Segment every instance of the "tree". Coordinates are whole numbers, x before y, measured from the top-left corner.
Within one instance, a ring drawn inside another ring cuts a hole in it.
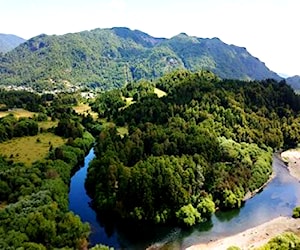
[[[176,216],[179,222],[184,225],[188,226],[192,226],[201,221],[201,216],[197,209],[192,206],[192,204],[188,204],[188,205],[182,207],[176,212]]]

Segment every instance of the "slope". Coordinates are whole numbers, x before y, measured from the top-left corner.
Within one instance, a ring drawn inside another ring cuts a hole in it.
[[[40,35],[29,40],[0,58],[0,82],[5,85],[16,85],[29,86],[41,91],[47,89],[65,89],[74,86],[78,86],[105,89],[113,88],[122,86],[128,82],[141,79],[153,79],[161,76],[166,73],[179,68],[184,68],[194,71],[201,69],[206,69],[210,70],[222,78],[241,79],[245,80],[273,78],[279,80],[280,78],[277,74],[271,71],[261,62],[249,54],[246,49],[224,43],[217,38],[207,39],[192,37],[182,34],[169,39],[153,37],[143,32],[126,28],[119,27],[110,29],[98,29],[59,36]]]
[[[22,38],[15,35],[5,34],[0,34],[0,52],[5,53],[13,49],[22,43],[26,41],[26,40]]]

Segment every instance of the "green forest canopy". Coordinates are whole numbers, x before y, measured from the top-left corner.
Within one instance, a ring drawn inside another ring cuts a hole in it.
[[[128,126],[129,134],[121,138],[115,128],[108,128],[102,131],[97,139],[96,152],[97,158],[90,164],[86,186],[97,210],[113,212],[124,219],[157,223],[174,223],[191,226],[205,219],[218,208],[225,209],[240,207],[246,194],[262,186],[268,179],[271,173],[272,151],[284,147],[294,147],[299,142],[300,132],[298,125],[299,117],[300,99],[286,83],[272,80],[245,82],[234,80],[221,80],[211,73],[204,71],[194,73],[180,70],[164,76],[155,85],[169,94],[159,99],[155,94],[145,94],[137,98],[135,103],[124,109],[122,107],[122,96],[128,97],[134,95],[135,88],[130,84],[130,89],[104,93],[95,103],[93,109],[103,116],[103,108],[106,101],[111,104],[105,115],[119,124]]]

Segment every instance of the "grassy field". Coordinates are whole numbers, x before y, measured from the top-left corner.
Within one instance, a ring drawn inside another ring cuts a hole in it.
[[[43,133],[35,136],[31,136],[13,139],[2,143],[0,143],[0,153],[15,162],[21,162],[29,165],[38,160],[40,160],[46,157],[49,151],[50,145],[52,144],[54,148],[62,145],[65,143],[65,139],[50,133]]]
[[[98,114],[97,113],[92,111],[90,106],[87,104],[82,103],[74,107],[73,108],[77,114],[85,114],[83,115],[91,114],[94,119],[97,119],[98,118]]]
[[[160,98],[166,95],[167,95],[167,93],[157,88],[155,88],[154,91],[155,95],[156,93],[159,98]]]
[[[14,110],[6,111],[1,111],[0,114],[0,118],[6,116],[10,114],[12,114],[17,118],[25,117],[30,118],[31,118],[37,113],[32,112],[22,109],[12,109]]]
[[[58,121],[52,121],[48,120],[50,121],[46,121],[38,122],[39,129],[40,128],[41,128],[45,131],[49,129],[49,128],[56,127],[58,125]]]

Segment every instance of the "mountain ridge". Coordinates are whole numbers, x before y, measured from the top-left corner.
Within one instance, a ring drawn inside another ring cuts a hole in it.
[[[299,75],[295,75],[295,76],[288,77],[287,76],[286,81],[293,89],[297,90],[300,90],[300,77]]]
[[[99,28],[89,31],[84,31],[76,33],[70,33],[63,35],[48,35],[42,34],[32,38],[0,58],[0,79],[2,84],[9,85],[19,85],[32,86],[39,89],[64,88],[72,86],[84,86],[105,89],[120,87],[128,82],[143,79],[152,80],[176,69],[184,68],[192,71],[205,70],[211,71],[221,78],[248,80],[259,80],[270,78],[277,80],[283,80],[280,76],[266,67],[266,65],[257,58],[252,56],[245,48],[226,44],[218,38],[200,38],[181,33],[169,39],[165,38],[157,38],[138,30],[131,30],[125,27],[116,27],[104,29]]]
[[[0,33],[0,52],[5,53],[10,51],[21,44],[22,43],[26,41],[26,40],[18,36],[11,34],[6,34]]]

